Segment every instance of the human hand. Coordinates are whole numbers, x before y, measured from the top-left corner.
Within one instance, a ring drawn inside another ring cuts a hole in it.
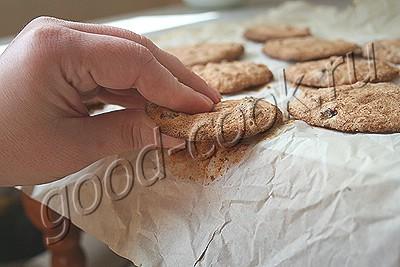
[[[142,110],[146,100],[174,110],[190,113],[211,111],[214,103],[220,102],[220,95],[216,90],[212,89],[200,78],[189,70],[173,56],[163,51],[146,38],[125,30],[105,26],[70,22],[49,18],[38,18],[29,23],[14,40],[0,57],[0,122],[2,126],[0,130],[0,185],[35,184],[51,181],[79,170],[105,156],[139,149],[153,141],[153,130],[155,126]],[[94,93],[104,101],[125,106],[127,109],[90,117],[81,97]],[[181,142],[173,138],[163,136],[163,145],[172,146]]]

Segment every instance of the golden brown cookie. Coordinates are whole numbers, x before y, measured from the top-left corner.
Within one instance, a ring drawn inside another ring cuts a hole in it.
[[[398,69],[385,63],[384,61],[375,60],[375,65],[373,60],[368,60],[360,58],[355,58],[354,61],[345,57],[330,57],[332,58],[300,63],[289,66],[286,70],[286,74],[287,80],[297,84],[313,87],[326,87],[350,84],[354,84],[358,81],[381,82],[391,81],[397,77],[399,73]]]
[[[244,53],[244,48],[242,44],[236,43],[200,43],[200,44],[178,47],[167,49],[167,51],[176,56],[184,65],[189,66],[205,64],[212,62],[217,63],[225,60],[228,61],[232,61],[237,59],[241,57]]]
[[[335,92],[332,88],[325,88],[317,90],[313,90],[299,91],[298,95],[292,98],[289,104],[289,113],[295,118],[306,122],[311,125],[338,130],[338,131],[349,132],[380,133],[387,133],[400,132],[400,87],[392,83],[359,83],[352,85],[339,86]]]
[[[192,70],[206,81],[210,87],[217,89],[220,93],[225,94],[234,93],[256,86],[264,85],[273,79],[273,75],[266,65],[247,62],[242,62],[236,61],[234,62],[210,63],[206,65],[197,65],[192,68]]]
[[[279,112],[276,120],[273,126],[265,132],[257,135],[252,138],[237,144],[231,147],[222,147],[217,144],[209,143],[201,143],[196,148],[192,148],[193,153],[189,148],[189,145],[183,150],[171,155],[165,154],[165,165],[168,174],[178,179],[195,181],[204,184],[208,184],[225,173],[230,169],[241,162],[249,152],[253,146],[262,140],[268,140],[265,136],[269,133],[273,135],[276,135],[281,125],[283,125],[282,114]],[[203,155],[210,151],[211,152],[208,157],[204,158]]]
[[[260,24],[256,25],[247,28],[243,35],[248,39],[257,42],[264,42],[268,40],[283,38],[299,37],[308,36],[310,35],[310,30],[306,27],[297,27],[289,25],[265,24]]]
[[[277,107],[263,100],[251,98],[245,98],[241,100],[231,100],[223,101],[215,105],[214,110],[207,113],[201,113],[192,115],[173,111],[150,103],[146,107],[146,112],[151,119],[160,127],[162,133],[177,138],[194,141],[214,141],[218,140],[220,143],[231,142],[232,140],[250,137],[267,130],[272,127],[276,119],[281,113]]]
[[[379,40],[371,42],[373,43],[373,44],[375,56],[376,59],[384,60],[395,64],[400,64],[400,39],[394,39],[392,40]],[[364,57],[368,57],[372,58],[372,48],[371,43],[367,43],[369,44],[364,45],[362,52]]]
[[[311,36],[309,37],[302,37],[279,39],[269,41],[264,45],[263,52],[267,55],[273,58],[290,61],[305,61],[326,58],[332,56],[341,56],[346,54],[346,53],[359,50],[359,48],[356,44],[340,40],[327,40]]]

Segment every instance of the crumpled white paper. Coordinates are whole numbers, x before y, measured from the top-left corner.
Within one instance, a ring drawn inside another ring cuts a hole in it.
[[[135,181],[132,191],[120,201],[113,200],[103,191],[99,207],[89,215],[79,216],[71,203],[69,216],[74,224],[109,245],[115,252],[141,266],[370,266],[400,266],[400,134],[347,134],[309,126],[302,121],[286,124],[280,134],[257,144],[240,164],[232,168],[223,176],[206,186],[190,181],[183,181],[168,177],[146,188]],[[216,40],[244,41],[241,36],[244,26],[259,21],[281,21],[309,25],[315,34],[327,37],[341,37],[361,43],[378,38],[391,37],[400,37],[399,1],[371,1],[362,1],[342,11],[328,6],[315,6],[301,2],[290,2],[261,12],[259,17],[191,26],[153,37],[162,47],[189,42]],[[260,90],[245,92],[250,96],[271,98],[272,93],[277,99],[280,106],[283,110],[290,95],[286,96],[282,82],[278,81],[282,70],[288,63],[269,59],[261,54],[261,45],[246,42],[247,53],[245,59],[267,64],[274,73],[276,81]],[[108,165],[119,157],[115,156],[102,160],[83,170],[60,181],[24,190],[40,201],[52,189],[66,188],[71,202],[74,184],[86,173],[96,173],[101,180]],[[81,202],[90,205],[94,197],[93,185],[84,184],[81,189]],[[123,188],[125,183],[122,175],[116,175],[113,179],[114,188]],[[54,209],[61,212],[61,202],[56,198],[49,204]],[[134,162],[136,154],[120,156]],[[243,94],[231,98],[242,98]]]

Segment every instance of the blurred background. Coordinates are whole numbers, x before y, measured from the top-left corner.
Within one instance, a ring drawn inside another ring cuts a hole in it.
[[[131,0],[120,0],[116,1],[102,0],[15,0],[0,0],[0,38],[13,35],[32,19],[41,15],[47,15],[62,18],[67,18],[71,20],[85,21],[122,15],[131,13],[175,4],[179,4],[181,0],[147,0],[143,1]]]

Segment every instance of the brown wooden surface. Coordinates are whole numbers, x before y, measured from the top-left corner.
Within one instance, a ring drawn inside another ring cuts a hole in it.
[[[82,249],[80,245],[80,230],[67,219],[62,217],[53,211],[47,208],[48,216],[43,216],[44,220],[42,220],[41,211],[41,203],[22,193],[21,198],[26,214],[32,222],[43,234],[44,242],[51,254],[51,267],[85,267],[85,257]],[[60,224],[52,224],[51,222],[61,218]],[[51,237],[59,236],[62,237],[54,241]]]

